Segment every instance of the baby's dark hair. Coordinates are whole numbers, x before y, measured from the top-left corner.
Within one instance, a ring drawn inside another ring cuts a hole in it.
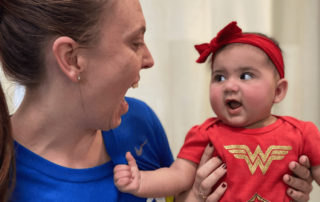
[[[256,32],[244,32],[241,34],[252,34],[261,36],[266,38],[272,41],[281,52],[281,53],[283,52],[281,48],[280,47],[279,42],[275,39],[264,34]],[[237,45],[241,46],[242,44],[240,43],[230,43],[232,44],[228,44],[221,47],[215,54],[215,56],[221,52],[222,51],[229,47],[233,46],[237,46]],[[274,67],[275,75],[277,76],[279,75],[278,70],[277,70],[275,65],[269,57],[267,54],[268,58],[268,63],[269,63]],[[211,60],[213,63],[214,57],[213,60]],[[247,45],[248,44],[243,44],[245,45]],[[282,67],[285,68],[285,66]]]
[[[101,24],[106,16],[109,12],[116,1],[112,0],[27,0],[0,0],[0,57],[5,75],[22,85],[28,86],[37,85],[43,80],[45,73],[44,63],[45,59],[45,46],[54,36],[68,36],[81,45],[85,47],[93,45],[97,40],[100,35]]]
[[[3,91],[0,84],[0,202],[4,202],[8,200],[13,190],[15,178],[15,166],[14,151],[14,147],[12,133],[12,129],[7,105]]]

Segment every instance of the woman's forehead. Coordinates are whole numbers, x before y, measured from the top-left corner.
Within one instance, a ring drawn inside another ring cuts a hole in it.
[[[107,18],[105,24],[105,29],[112,29],[112,30],[120,32],[122,36],[130,35],[131,33],[141,29],[141,27],[145,27],[145,20],[143,15],[141,6],[139,0],[122,0],[120,1],[116,1],[116,5],[113,7],[113,11]]]

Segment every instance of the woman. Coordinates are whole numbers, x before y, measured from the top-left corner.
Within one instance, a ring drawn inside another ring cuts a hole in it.
[[[11,118],[17,158],[17,184],[11,201],[150,201],[154,199],[144,199],[120,193],[114,188],[112,171],[115,164],[126,163],[124,155],[128,150],[135,155],[139,166],[146,171],[170,165],[173,160],[165,134],[159,121],[150,108],[140,101],[124,97],[128,88],[137,86],[140,78],[139,71],[153,66],[153,59],[144,42],[144,34],[146,27],[139,0],[79,0],[75,1],[65,0],[39,1],[5,0],[1,2],[2,16],[0,30],[0,53],[5,73],[13,79],[26,87],[26,94],[20,106]],[[205,163],[209,167],[204,170],[207,172],[215,167]],[[185,200],[193,198],[187,194]],[[200,176],[195,182],[202,181]],[[195,188],[199,191],[196,183]]]
[[[11,132],[11,128],[10,117],[8,111],[8,109],[3,91],[1,85],[0,86],[0,141],[0,202],[4,202],[7,201],[10,194],[14,185],[14,167],[15,169],[14,157],[13,140]]]

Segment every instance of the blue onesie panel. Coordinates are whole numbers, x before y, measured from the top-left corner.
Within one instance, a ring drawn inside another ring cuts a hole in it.
[[[113,160],[100,166],[86,169],[72,169],[60,166],[49,161],[41,157],[15,142],[16,156],[16,187],[10,201],[23,202],[35,202],[54,201],[59,202],[63,201],[74,202],[111,202],[115,201],[142,202],[153,202],[157,200],[153,199],[139,198],[132,195],[119,192],[115,186],[113,180],[113,169],[116,164],[127,164],[125,157],[126,152],[130,151],[135,158],[139,169],[144,170],[154,170],[163,167],[169,167],[173,161],[173,157],[169,147],[166,135],[160,122],[152,110],[144,103],[138,100],[131,98],[126,98],[129,105],[129,109],[128,113],[122,116],[122,122],[118,128],[103,133],[106,149]],[[156,201],[165,201],[165,199],[159,199]]]

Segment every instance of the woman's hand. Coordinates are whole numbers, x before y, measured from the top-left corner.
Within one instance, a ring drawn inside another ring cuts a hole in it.
[[[181,193],[177,198],[176,202],[182,201],[187,202],[197,202],[195,201],[204,202],[202,201],[211,202],[217,202],[225,192],[227,188],[227,184],[224,182],[220,184],[218,188],[211,194],[212,188],[227,171],[227,166],[217,157],[212,157],[214,149],[211,143],[206,148],[202,156],[200,163],[198,167],[196,176],[195,181],[192,188],[186,192]]]
[[[312,186],[311,184],[313,180],[313,178],[310,172],[310,163],[307,157],[303,155],[299,159],[299,163],[295,162],[291,162],[289,165],[289,169],[296,175],[299,177],[297,177],[289,176],[288,174],[284,175],[283,180],[283,181],[291,187],[293,188],[287,188],[287,193],[291,198],[297,202],[305,202],[309,200],[310,198],[309,194],[312,190]]]

